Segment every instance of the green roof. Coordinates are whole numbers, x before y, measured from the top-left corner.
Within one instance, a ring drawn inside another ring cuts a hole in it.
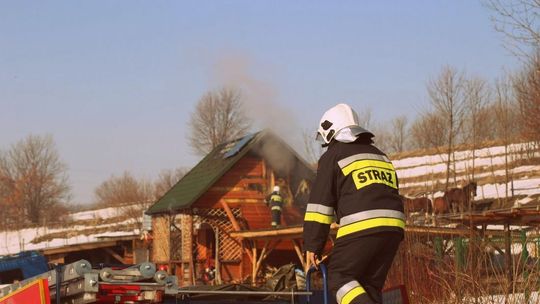
[[[269,131],[262,131],[257,133],[251,134],[239,139],[219,145],[207,155],[176,184],[145,212],[151,214],[176,212],[182,209],[188,208],[198,199],[234,165],[239,160],[252,149],[255,144],[262,138],[271,134]]]

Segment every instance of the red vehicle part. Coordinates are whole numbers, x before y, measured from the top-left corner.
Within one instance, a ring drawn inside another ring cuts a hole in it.
[[[152,288],[145,288],[145,286],[140,284],[114,284],[100,283],[96,303],[100,303],[104,304],[111,303],[117,304],[126,303],[158,303],[162,302],[163,292]]]
[[[28,303],[37,304],[50,304],[50,298],[48,284],[48,279],[39,279],[22,287],[5,296],[0,299],[0,304],[30,304]]]

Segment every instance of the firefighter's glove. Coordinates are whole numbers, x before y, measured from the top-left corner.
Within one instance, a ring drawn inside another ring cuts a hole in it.
[[[306,251],[306,274],[307,272],[311,266],[312,265],[314,265],[317,270],[318,268],[319,261],[317,256],[314,252],[308,251]]]

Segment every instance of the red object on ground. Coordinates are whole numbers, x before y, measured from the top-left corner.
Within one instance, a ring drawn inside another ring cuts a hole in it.
[[[97,303],[105,304],[108,303],[159,303],[162,299],[162,292],[156,292],[154,296],[150,299],[143,297],[144,292],[141,288],[141,286],[133,285],[116,285],[104,283],[100,283],[99,288],[99,292],[97,296]]]
[[[0,299],[0,304],[30,304],[28,303],[37,304],[50,304],[50,297],[47,279],[39,279],[15,291]]]

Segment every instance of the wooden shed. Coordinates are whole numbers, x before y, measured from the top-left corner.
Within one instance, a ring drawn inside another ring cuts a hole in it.
[[[152,216],[152,245],[151,258],[153,262],[169,265],[171,270],[178,276],[181,285],[202,284],[206,282],[205,269],[214,267],[216,271],[216,283],[254,281],[262,267],[263,260],[270,265],[277,266],[292,262],[299,262],[299,244],[294,240],[290,242],[274,242],[251,240],[231,237],[230,232],[261,230],[270,229],[271,217],[269,208],[264,200],[275,184],[279,184],[284,201],[282,220],[283,226],[301,225],[311,185],[315,177],[315,171],[288,145],[281,139],[270,131],[262,131],[218,146],[205,157],[158,201],[145,212]]]

